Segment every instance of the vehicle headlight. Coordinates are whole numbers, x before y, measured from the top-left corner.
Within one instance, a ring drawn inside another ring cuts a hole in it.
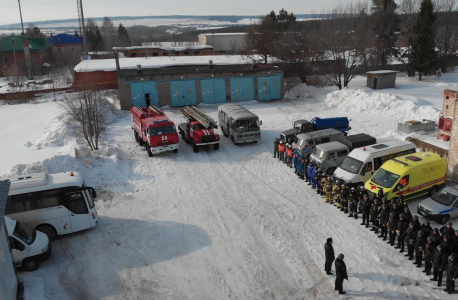
[[[49,246],[47,246],[42,249],[42,253],[44,253],[48,250]]]
[[[438,212],[434,212],[430,211],[429,214],[432,215],[437,215],[440,213]]]

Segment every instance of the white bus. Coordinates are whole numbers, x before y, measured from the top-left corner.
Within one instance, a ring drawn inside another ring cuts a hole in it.
[[[97,224],[98,217],[93,200],[96,196],[96,192],[93,188],[85,186],[82,176],[76,172],[70,172],[66,173],[48,174],[42,173],[2,179],[11,182],[10,190],[6,207],[5,215],[20,222],[29,228],[38,230],[48,235],[50,241],[54,240],[57,235],[62,235],[75,232],[93,227]]]

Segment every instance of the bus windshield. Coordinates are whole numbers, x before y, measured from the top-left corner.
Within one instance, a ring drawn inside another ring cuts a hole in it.
[[[386,170],[382,168],[380,168],[372,178],[372,182],[386,188],[390,188],[394,186],[400,177],[400,175],[395,174]]]
[[[342,169],[346,171],[354,174],[358,174],[360,170],[364,163],[354,158],[347,156],[340,167]]]
[[[149,128],[149,133],[154,136],[157,135],[161,135],[173,133],[176,133],[176,129],[174,125],[166,125],[168,126],[153,127]]]
[[[85,194],[88,201],[89,207],[89,208],[93,209],[95,205],[94,202],[92,192],[91,190],[85,190]]]
[[[236,132],[255,131],[259,131],[259,123],[258,119],[244,119],[240,120],[237,120],[234,125],[235,126],[235,130]]]
[[[18,222],[17,222],[13,233],[14,235],[15,236],[23,241],[29,245],[33,243],[35,239],[36,235],[36,233],[35,231],[23,226]]]

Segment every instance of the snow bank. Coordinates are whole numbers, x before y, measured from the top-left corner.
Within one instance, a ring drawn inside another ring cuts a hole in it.
[[[359,113],[365,113],[380,116],[386,116],[397,117],[400,121],[428,119],[431,120],[438,120],[440,116],[440,111],[430,106],[420,106],[411,100],[401,100],[396,95],[373,92],[373,93],[361,90],[346,89],[330,93],[326,96],[326,102],[329,107],[337,107]]]
[[[321,95],[326,92],[322,89],[324,88],[319,88],[314,86],[310,86],[303,83],[302,83],[293,88],[286,93],[284,97],[285,99],[289,99],[293,100],[294,99],[307,98],[305,99],[315,98],[319,95]]]

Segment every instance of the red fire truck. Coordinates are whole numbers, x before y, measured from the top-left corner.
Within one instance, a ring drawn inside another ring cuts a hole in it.
[[[179,137],[175,125],[158,107],[152,105],[147,107],[131,107],[131,126],[134,132],[136,142],[141,146],[145,146],[149,157],[166,151],[173,151],[177,154],[179,147]]]
[[[178,128],[183,140],[187,143],[191,143],[193,147],[193,152],[198,152],[198,146],[213,145],[214,149],[218,151],[220,140],[219,135],[215,133],[213,129],[217,128],[217,124],[216,121],[195,107],[190,107],[188,106],[180,111],[187,120],[187,123],[179,124]]]

